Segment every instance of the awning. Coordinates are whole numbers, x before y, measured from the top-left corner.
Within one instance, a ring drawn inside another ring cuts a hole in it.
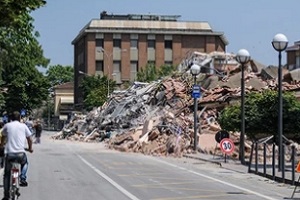
[[[62,120],[67,120],[68,119],[68,115],[59,115],[59,119]]]
[[[74,97],[60,97],[60,104],[73,104],[74,102]]]

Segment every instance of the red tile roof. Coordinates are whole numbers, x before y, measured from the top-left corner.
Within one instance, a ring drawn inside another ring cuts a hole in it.
[[[66,82],[68,83],[64,83],[60,85],[55,86],[54,88],[57,89],[70,89],[74,88],[74,82]]]

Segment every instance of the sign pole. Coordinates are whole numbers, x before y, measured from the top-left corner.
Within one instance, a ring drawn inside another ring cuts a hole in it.
[[[225,138],[221,140],[220,145],[221,150],[224,152],[225,156],[225,162],[226,164],[227,154],[230,154],[234,151],[235,147],[235,146],[232,140],[228,138]]]
[[[196,153],[198,144],[197,129],[197,120],[198,122],[197,114],[198,106],[197,102],[197,98],[201,97],[200,96],[200,86],[198,85],[196,85],[196,76],[194,76],[194,83],[193,87],[192,96],[194,99],[194,150]]]

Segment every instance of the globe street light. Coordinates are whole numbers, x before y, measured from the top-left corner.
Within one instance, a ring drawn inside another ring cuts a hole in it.
[[[283,145],[282,138],[283,126],[283,122],[282,115],[283,117],[282,103],[283,105],[282,98],[282,70],[281,61],[282,57],[281,52],[285,50],[286,49],[288,44],[288,40],[286,36],[280,33],[274,36],[272,43],[273,48],[277,51],[279,52],[278,59],[279,59],[278,74],[278,100],[279,104],[278,113],[278,138],[279,158],[279,166],[278,164],[279,170],[283,171],[282,172],[282,178],[284,181],[284,170]]]
[[[200,73],[201,67],[199,65],[193,64],[190,69],[190,71],[194,78],[193,94],[194,102],[194,147],[195,153],[197,150],[197,119],[197,101],[197,95],[196,97],[195,92],[196,88],[198,88],[199,90],[197,94],[199,94],[200,96],[200,87],[196,85],[196,76]]]
[[[236,60],[241,64],[241,124],[240,143],[239,154],[239,158],[242,164],[245,164],[245,158],[244,154],[245,146],[244,142],[245,138],[245,86],[244,73],[245,64],[250,61],[250,56],[249,52],[245,49],[240,49],[237,54],[236,56]]]

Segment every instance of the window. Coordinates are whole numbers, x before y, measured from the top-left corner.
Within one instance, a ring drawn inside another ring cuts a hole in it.
[[[165,49],[172,49],[172,40],[165,40]]]
[[[96,70],[94,71],[102,71],[103,73],[103,61],[96,61]]]
[[[138,68],[138,62],[136,61],[131,61],[131,69],[130,80],[132,81],[136,80],[137,76]]]
[[[149,65],[155,65],[155,61],[150,60],[146,63]]]
[[[165,65],[168,66],[172,66],[173,64],[173,62],[171,61],[165,61]]]
[[[114,39],[113,42],[113,47],[116,48],[121,48],[121,39]]]
[[[138,40],[136,39],[131,39],[130,43],[130,47],[136,49],[138,48]]]
[[[148,48],[152,48],[155,49],[155,40],[148,40]]]
[[[99,75],[99,76],[103,77],[104,74],[103,69],[104,71],[103,66],[103,61],[96,61],[96,64],[95,75]]]
[[[114,61],[113,64],[113,70],[112,77],[113,75],[113,80],[117,82],[115,83],[119,83],[117,84],[121,83],[121,61]]]
[[[113,73],[117,72],[121,72],[121,61],[113,61]]]
[[[78,65],[80,65],[84,63],[84,52],[80,52],[82,53],[79,53],[77,59],[78,59],[77,63],[78,61]]]
[[[103,39],[96,39],[96,47],[103,47]]]
[[[299,68],[300,68],[300,56],[296,56],[296,67]]]

